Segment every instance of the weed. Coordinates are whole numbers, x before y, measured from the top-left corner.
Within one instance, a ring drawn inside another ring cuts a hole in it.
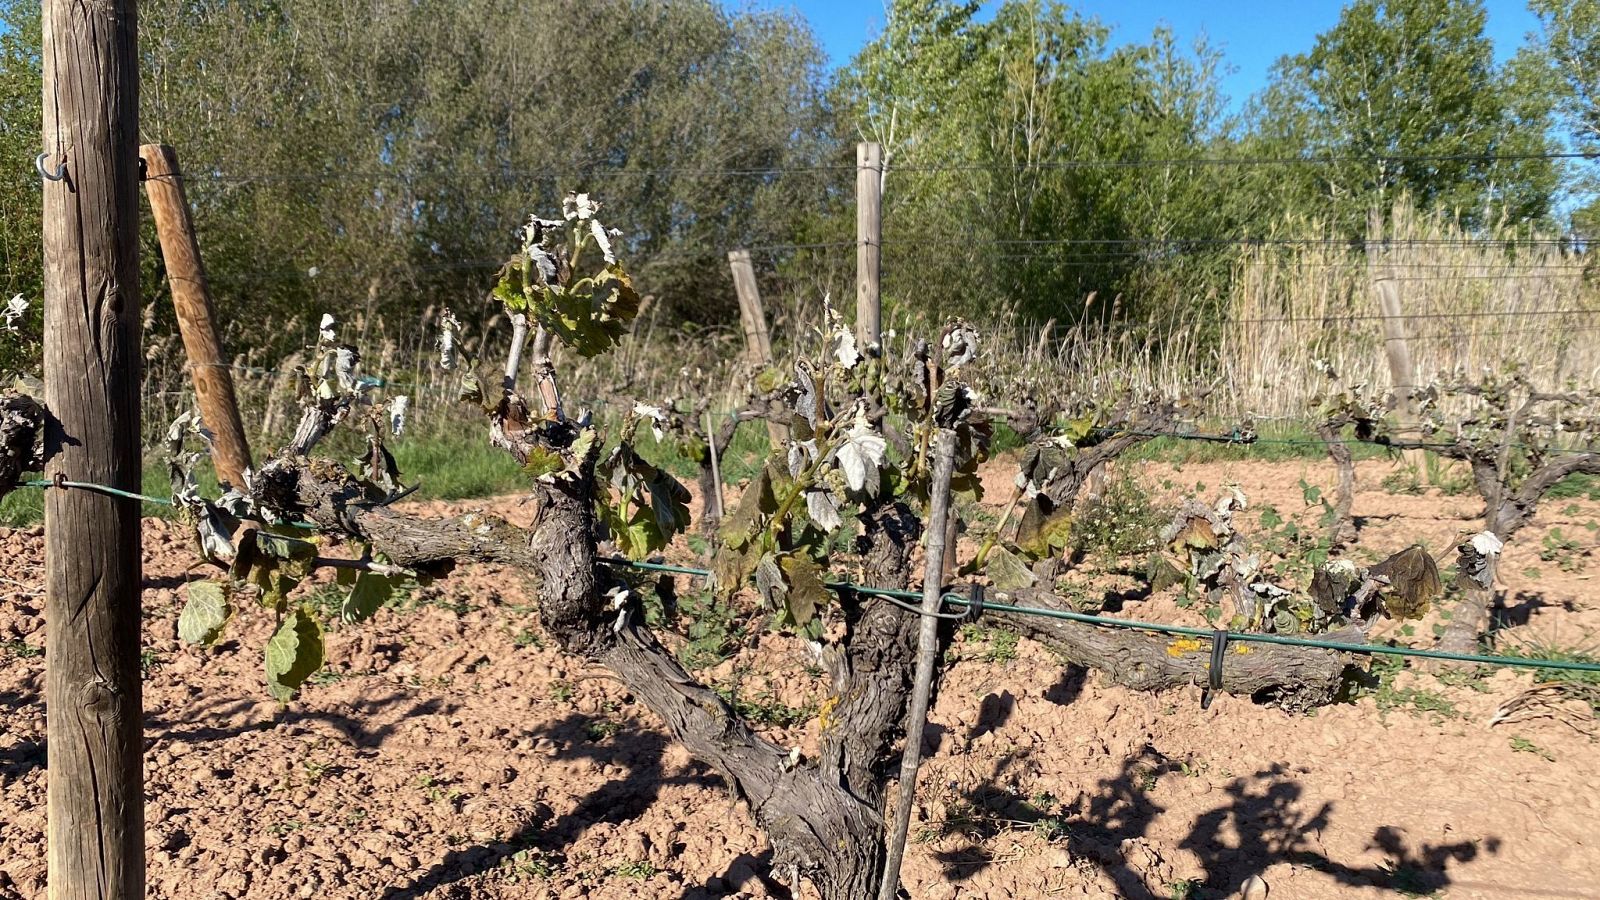
[[[557,680],[550,683],[548,690],[548,697],[553,703],[564,704],[570,702],[574,694],[574,686],[563,680]]]
[[[643,880],[651,877],[657,873],[657,869],[647,861],[628,861],[618,865],[612,870],[612,874],[616,876]]]
[[[1120,469],[1106,484],[1104,492],[1098,499],[1087,504],[1073,522],[1072,542],[1078,552],[1097,552],[1114,559],[1133,557],[1148,553],[1156,547],[1161,517],[1151,500],[1147,486],[1135,473]]]
[[[733,609],[725,604],[718,603],[710,591],[702,591],[696,594],[679,597],[679,609],[689,624],[686,636],[688,640],[678,651],[679,662],[691,671],[712,667],[727,659],[743,638],[743,626],[737,620]]]
[[[972,624],[962,625],[961,634],[964,643],[984,643],[984,649],[977,654],[977,658],[989,663],[1008,663],[1016,659],[1019,636],[1015,633],[1002,629],[992,629]]]
[[[1404,465],[1395,469],[1381,479],[1380,484],[1383,490],[1391,494],[1406,495],[1417,495],[1423,493],[1423,484],[1418,472],[1414,466]]]
[[[530,629],[522,629],[514,635],[512,639],[515,646],[519,648],[535,647],[540,649],[544,649],[544,643],[538,634],[534,631]]]
[[[585,736],[592,742],[600,742],[617,734],[621,728],[620,723],[607,719],[594,719],[585,724]]]
[[[1551,752],[1538,746],[1531,741],[1521,736],[1512,736],[1509,741],[1512,751],[1531,753],[1551,762],[1555,762],[1556,758]]]
[[[1553,528],[1544,537],[1539,555],[1541,560],[1554,563],[1564,572],[1570,573],[1580,571],[1584,565],[1583,557],[1589,556],[1589,551],[1579,542],[1564,535],[1559,528]]]
[[[21,639],[0,642],[0,647],[4,647],[15,659],[27,659],[41,657],[44,652],[42,648],[29,645]]]
[[[725,683],[714,687],[715,692],[731,705],[740,717],[759,727],[787,728],[803,723],[816,715],[816,710],[813,706],[797,707],[791,706],[779,700],[769,687],[749,696],[740,694],[734,684]]]
[[[1578,671],[1559,669],[1536,669],[1535,680],[1540,683],[1560,685],[1564,695],[1587,702],[1595,712],[1600,713],[1600,672]],[[1552,662],[1600,663],[1600,659],[1587,650],[1559,645],[1539,640],[1524,640],[1514,645],[1499,648],[1499,653],[1505,657]]]
[[[1438,454],[1432,451],[1424,451],[1424,469],[1427,482],[1438,488],[1447,496],[1458,496],[1466,493],[1473,489],[1473,483],[1469,472],[1459,467],[1451,465]]]
[[[1190,900],[1197,895],[1200,885],[1195,879],[1180,879],[1167,884],[1170,900]]]
[[[553,876],[559,869],[558,860],[534,848],[527,848],[514,852],[503,865],[508,869],[508,880],[515,882],[525,879],[546,880]]]

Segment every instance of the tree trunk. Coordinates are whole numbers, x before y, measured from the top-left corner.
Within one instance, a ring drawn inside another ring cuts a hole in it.
[[[66,168],[66,179],[44,187],[44,373],[46,477],[138,490],[141,478],[139,397],[140,313],[138,250],[138,82],[135,1],[47,0],[43,17],[44,144]],[[48,896],[53,900],[92,898],[136,900],[144,894],[141,671],[140,666],[140,510],[138,502],[77,489],[48,490],[45,498],[48,746]]]

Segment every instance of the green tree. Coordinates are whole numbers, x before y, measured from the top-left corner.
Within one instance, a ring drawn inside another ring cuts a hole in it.
[[[33,161],[41,148],[42,110],[40,7],[37,3],[0,3],[0,304],[19,294],[31,304],[31,313],[20,326],[20,339],[14,335],[0,341],[0,372],[35,368],[42,287],[41,189]]]
[[[1215,201],[1224,176],[1213,168],[1172,161],[1202,157],[1220,135],[1219,54],[1203,43],[1184,50],[1170,32],[1158,31],[1149,43],[1111,48],[1108,28],[1050,0],[1014,0],[1001,4],[989,21],[978,21],[976,2],[893,3],[885,29],[843,72],[836,91],[839,110],[861,135],[885,144],[890,191],[885,214],[886,292],[912,302],[918,310],[992,311],[998,306],[1018,307],[1031,316],[1074,322],[1084,314],[1087,295],[1126,293],[1124,312],[1172,310],[1171,297],[1191,293],[1191,273],[1214,259],[1176,249],[1168,241],[1226,230],[1225,207]]]
[[[1549,159],[1483,159],[1545,153],[1551,150],[1549,97],[1537,72],[1523,58],[1497,68],[1485,29],[1486,15],[1481,0],[1357,0],[1346,7],[1335,27],[1319,36],[1310,52],[1280,59],[1273,82],[1254,107],[1255,131],[1248,143],[1256,153],[1333,158],[1327,165],[1286,165],[1279,181],[1293,211],[1330,214],[1336,228],[1355,237],[1363,233],[1369,209],[1387,209],[1405,195],[1424,208],[1451,210],[1470,226],[1500,220],[1532,223],[1548,216],[1558,176]]]
[[[1532,0],[1530,7],[1540,20],[1542,28],[1536,36],[1533,50],[1547,67],[1556,92],[1563,125],[1577,151],[1600,154],[1600,6],[1586,0]],[[1574,230],[1591,240],[1600,233],[1600,201],[1593,196],[1600,187],[1600,175],[1591,163],[1581,167],[1580,189],[1583,195],[1573,217]]]

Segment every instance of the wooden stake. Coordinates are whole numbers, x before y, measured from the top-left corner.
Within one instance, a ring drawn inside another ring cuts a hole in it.
[[[881,312],[880,289],[881,267],[881,200],[883,173],[881,144],[861,141],[858,145],[857,188],[857,221],[858,243],[857,276],[857,338],[863,348],[879,343],[881,338]]]
[[[747,357],[755,368],[763,369],[772,365],[773,357],[764,311],[749,252],[743,249],[730,251],[728,256],[740,308],[741,321],[745,337]],[[767,425],[770,441],[775,448],[788,438],[788,429],[779,423],[769,421]]]
[[[879,900],[896,900],[900,883],[900,870],[914,802],[916,780],[921,760],[922,734],[929,709],[932,682],[939,655],[937,618],[943,594],[943,574],[947,549],[946,522],[950,515],[951,484],[957,435],[949,429],[939,429],[934,436],[928,524],[924,531],[926,539],[924,580],[917,664],[902,756],[901,771],[898,784],[896,814],[889,831],[884,876],[878,896]]]
[[[44,439],[46,477],[91,482],[136,492],[141,482],[138,110],[137,0],[46,0],[43,6],[43,137],[51,166],[65,162],[66,179],[43,184],[44,314],[44,398],[50,413]],[[48,899],[138,900],[144,893],[139,503],[79,489],[53,488],[45,492],[46,702],[48,714]]]
[[[243,472],[251,467],[251,458],[230,370],[225,362],[215,312],[175,150],[167,145],[147,144],[139,149],[146,168],[146,187],[177,315],[178,322],[203,422],[213,435],[211,453],[218,478],[234,486],[243,487]]]
[[[1399,436],[1419,437],[1417,406],[1415,398],[1415,370],[1410,352],[1403,315],[1400,288],[1386,260],[1380,260],[1379,254],[1387,254],[1381,247],[1383,220],[1376,210],[1369,217],[1367,260],[1371,279],[1381,315],[1380,320],[1392,387],[1400,404]],[[1419,475],[1425,471],[1423,452],[1419,450],[1406,450],[1402,455],[1408,465],[1414,468]]]

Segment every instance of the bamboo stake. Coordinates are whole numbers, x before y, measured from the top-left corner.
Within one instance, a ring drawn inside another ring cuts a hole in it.
[[[921,760],[922,731],[929,709],[932,681],[939,654],[937,617],[943,592],[943,575],[946,552],[946,523],[950,513],[951,479],[953,474],[956,443],[954,430],[940,429],[934,437],[929,521],[925,531],[927,540],[917,664],[911,706],[907,714],[907,726],[898,789],[896,814],[890,835],[883,880],[878,900],[895,900],[899,887],[899,875],[914,801],[916,780]]]

